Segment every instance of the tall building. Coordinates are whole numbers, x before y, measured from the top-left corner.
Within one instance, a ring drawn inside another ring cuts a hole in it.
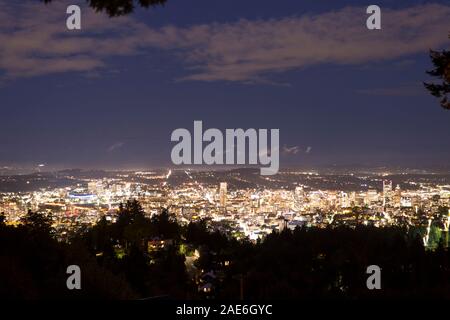
[[[383,191],[384,195],[386,195],[393,191],[392,184],[392,180],[383,180]]]
[[[394,205],[395,207],[399,207],[401,206],[401,202],[402,192],[399,184],[396,185],[398,186],[396,186],[393,198]]]
[[[340,195],[340,202],[341,208],[347,208],[351,207],[350,200],[348,195],[349,194],[345,192],[341,192]]]
[[[225,182],[221,182],[220,185],[219,193],[220,203],[220,207],[224,208],[226,207],[227,199],[227,183]]]
[[[364,200],[364,203],[368,205],[372,205],[373,203],[378,201],[379,198],[378,197],[377,191],[374,189],[369,189],[366,194],[366,196]]]
[[[103,184],[101,180],[94,180],[96,181],[92,181],[88,182],[88,192],[95,194],[100,194],[104,189]]]
[[[306,199],[306,195],[304,190],[302,186],[299,186],[295,188],[294,195],[294,203],[297,210],[300,210]]]
[[[412,198],[408,196],[402,196],[401,199],[400,206],[404,208],[411,208],[412,206]]]
[[[393,195],[392,193],[393,189],[392,180],[383,180],[383,206],[388,206],[392,204],[392,199]]]

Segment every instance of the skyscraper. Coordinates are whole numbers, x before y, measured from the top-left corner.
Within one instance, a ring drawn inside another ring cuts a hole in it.
[[[221,182],[220,185],[219,193],[220,203],[220,207],[224,208],[226,207],[227,197],[227,183],[225,182]]]
[[[393,193],[392,195],[393,187],[392,189],[393,183],[392,185],[392,180],[383,180],[383,206],[387,206],[392,205],[392,201]]]
[[[392,184],[392,180],[383,180],[383,191],[384,195],[386,195],[393,191]]]

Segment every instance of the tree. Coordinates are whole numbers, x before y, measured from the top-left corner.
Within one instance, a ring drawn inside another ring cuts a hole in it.
[[[177,240],[180,235],[180,229],[178,224],[174,218],[170,214],[167,208],[162,208],[161,213],[152,217],[151,222],[154,226],[157,232],[158,236],[164,239],[173,239]]]
[[[116,237],[123,237],[124,231],[126,227],[136,221],[142,220],[144,217],[144,211],[142,207],[138,201],[134,199],[135,200],[128,200],[125,205],[120,204],[118,212],[118,219],[116,225],[117,233]]]
[[[25,226],[26,227],[32,230],[37,233],[50,234],[52,228],[51,225],[51,219],[41,213],[29,210],[27,214],[21,219],[21,221]]]
[[[427,71],[428,74],[434,77],[441,79],[443,82],[438,84],[434,83],[424,83],[427,90],[434,96],[440,99],[440,103],[442,107],[446,109],[450,109],[450,102],[447,96],[450,92],[450,51],[444,50],[442,52],[430,50],[430,57],[435,68],[433,70]]]
[[[165,4],[167,0],[86,0],[92,8],[94,8],[97,12],[101,12],[105,11],[111,17],[120,16],[128,14],[134,11],[136,2],[142,7],[147,8]],[[52,2],[52,0],[39,0],[48,3]]]

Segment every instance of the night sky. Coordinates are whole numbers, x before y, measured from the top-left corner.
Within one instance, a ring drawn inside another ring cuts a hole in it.
[[[147,168],[170,165],[170,133],[177,128],[192,129],[194,120],[202,120],[205,128],[280,128],[280,145],[285,147],[280,160],[281,166],[302,165],[391,165],[408,167],[448,164],[450,157],[450,112],[441,108],[437,100],[425,91],[421,82],[431,80],[425,71],[432,68],[427,49],[449,48],[450,6],[449,1],[375,1],[382,8],[382,31],[367,31],[365,8],[374,1],[227,0],[223,1],[199,0],[169,0],[165,6],[147,10],[140,9],[125,18],[110,18],[100,12],[96,14],[80,0],[69,4],[82,4],[82,31],[68,31],[65,25],[67,1],[58,1],[48,6],[35,1],[0,1],[0,165],[32,165],[43,163],[50,167],[105,168]]]

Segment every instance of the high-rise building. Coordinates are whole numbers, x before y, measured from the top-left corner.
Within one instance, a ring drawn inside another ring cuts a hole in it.
[[[392,205],[392,199],[393,195],[392,193],[393,189],[392,184],[392,180],[383,180],[383,206],[388,206]]]
[[[100,194],[102,191],[103,193],[103,185],[102,181],[96,180],[94,181],[92,181],[88,182],[88,192],[95,194]]]
[[[340,204],[342,208],[347,208],[351,207],[350,203],[350,199],[349,198],[348,193],[344,192],[341,192],[340,195]]]
[[[383,191],[384,195],[388,194],[393,191],[392,184],[392,180],[383,180]]]
[[[296,207],[297,210],[301,209],[302,205],[305,203],[306,197],[305,192],[302,186],[299,186],[295,188],[294,195],[294,203]]]
[[[219,193],[220,203],[220,207],[224,208],[226,207],[227,199],[227,183],[225,182],[221,182],[220,185]]]
[[[399,207],[401,206],[401,202],[402,192],[399,184],[396,185],[398,186],[396,186],[393,198],[394,205],[395,207]]]
[[[400,202],[401,207],[406,208],[411,208],[412,206],[412,198],[408,196],[402,196],[401,199],[401,204]]]

